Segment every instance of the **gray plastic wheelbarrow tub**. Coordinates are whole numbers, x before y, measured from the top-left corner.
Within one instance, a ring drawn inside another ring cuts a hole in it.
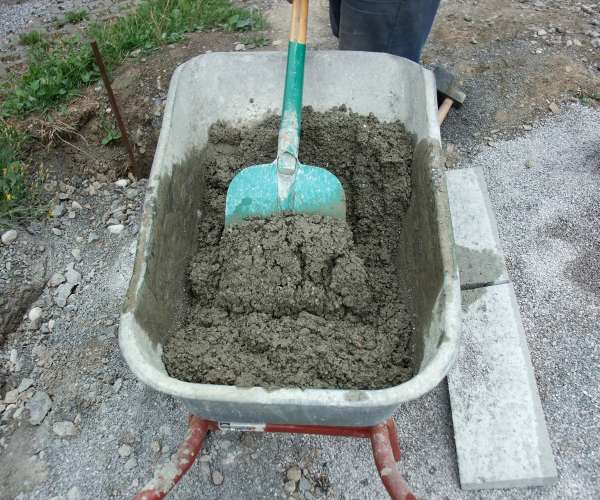
[[[440,133],[436,118],[436,92],[433,74],[415,63],[387,54],[339,51],[317,51],[307,54],[304,102],[320,112],[344,104],[359,114],[373,114],[383,121],[401,120],[415,137],[415,150],[412,169],[412,201],[402,229],[405,243],[401,266],[413,291],[416,320],[416,374],[411,380],[397,386],[379,390],[349,390],[289,388],[271,389],[188,383],[168,376],[161,358],[162,346],[180,316],[186,299],[185,276],[189,261],[197,246],[197,227],[205,184],[197,159],[206,142],[210,125],[219,120],[240,124],[259,120],[268,113],[280,111],[286,53],[213,53],[196,57],[179,66],[172,77],[159,140],[149,180],[138,241],[134,268],[120,322],[119,339],[123,355],[134,374],[148,386],[181,400],[190,412],[203,418],[230,423],[273,423],[369,426],[386,420],[400,404],[426,394],[444,378],[455,359],[460,328],[460,296],[459,279],[453,252],[453,238],[441,152]]]

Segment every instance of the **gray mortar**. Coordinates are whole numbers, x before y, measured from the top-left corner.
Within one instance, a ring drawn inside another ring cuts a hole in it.
[[[211,129],[209,146],[202,156],[207,168],[208,204],[200,227],[199,250],[190,272],[192,307],[185,324],[172,335],[165,347],[164,361],[170,374],[186,381],[242,385],[357,388],[382,388],[399,384],[412,376],[412,316],[394,257],[401,245],[397,232],[410,197],[410,159],[413,153],[410,139],[400,124],[381,124],[373,117],[361,117],[341,109],[322,114],[307,109],[303,120],[302,161],[330,168],[343,182],[348,201],[348,221],[355,239],[345,223],[320,217],[289,216],[266,221],[249,221],[222,232],[224,194],[234,172],[242,166],[266,162],[275,157],[278,117],[271,117],[254,127],[236,130],[219,123]]]

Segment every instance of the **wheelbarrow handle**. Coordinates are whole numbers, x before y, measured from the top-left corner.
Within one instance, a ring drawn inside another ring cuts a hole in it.
[[[292,9],[285,81],[281,123],[279,132],[277,166],[280,173],[291,177],[296,171],[298,160],[298,151],[300,138],[304,71],[309,0],[293,0]]]

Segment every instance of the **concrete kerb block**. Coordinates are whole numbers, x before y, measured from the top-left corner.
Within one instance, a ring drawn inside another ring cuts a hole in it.
[[[455,240],[455,247],[462,289],[471,289],[483,286],[500,284],[509,282],[509,277],[505,264],[494,215],[490,202],[482,170],[478,167],[446,171],[449,201]]]
[[[482,170],[477,168],[447,171],[447,184],[462,291],[463,315],[461,342],[455,366],[448,375],[448,381],[461,487],[467,489],[524,487],[549,485],[555,482],[557,474],[547,429],[516,299],[505,264],[496,224]]]
[[[557,474],[546,425],[517,303],[511,283],[463,291],[463,321],[462,340],[457,361],[448,376],[448,381],[461,487],[465,489],[501,488],[551,485],[557,480]]]

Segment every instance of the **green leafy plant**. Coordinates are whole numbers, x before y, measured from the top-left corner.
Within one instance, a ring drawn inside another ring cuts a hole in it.
[[[100,127],[104,134],[103,138],[101,140],[101,144],[105,146],[108,145],[112,142],[121,139],[121,134],[113,120],[109,118],[104,114],[100,119]]]
[[[78,24],[84,20],[88,19],[89,15],[88,11],[81,9],[82,10],[67,11],[65,14],[65,21],[70,24]]]

